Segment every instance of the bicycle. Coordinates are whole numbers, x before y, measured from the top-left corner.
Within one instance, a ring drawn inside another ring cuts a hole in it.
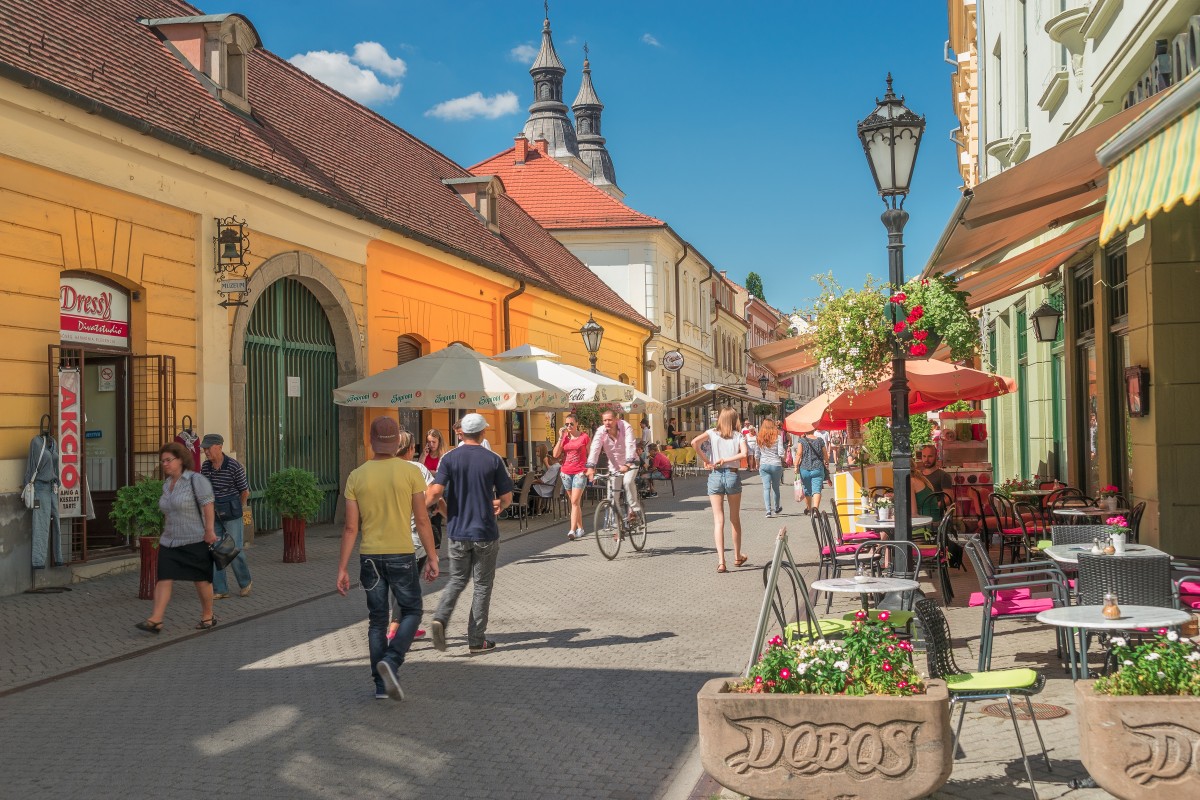
[[[636,522],[630,525],[627,519],[626,503],[623,498],[623,489],[617,488],[622,474],[610,472],[595,474],[596,479],[604,478],[607,483],[607,495],[597,506],[594,516],[594,530],[598,547],[606,559],[611,560],[617,556],[623,539],[628,538],[635,551],[642,551],[645,546],[648,531],[644,509],[637,512]]]

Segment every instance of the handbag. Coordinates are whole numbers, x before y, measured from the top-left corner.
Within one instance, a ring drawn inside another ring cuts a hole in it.
[[[241,552],[230,534],[224,533],[215,543],[209,546],[209,549],[214,562],[215,567],[219,570],[224,570]]]
[[[214,510],[217,519],[224,521],[241,518],[243,514],[240,495],[233,494],[215,498],[214,503]]]
[[[33,470],[31,480],[22,488],[21,497],[23,502],[27,509],[34,509],[37,505],[34,481],[45,453],[47,440],[43,434],[42,439],[42,447],[37,461]]]
[[[797,477],[794,483],[794,500],[798,503],[803,501],[806,495],[805,485],[803,479],[798,476]]]

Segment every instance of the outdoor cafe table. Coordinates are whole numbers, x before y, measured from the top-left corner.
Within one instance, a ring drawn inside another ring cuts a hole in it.
[[[867,577],[867,580],[860,581],[850,578],[831,578],[819,580],[812,583],[810,587],[813,591],[844,593],[856,593],[860,595],[863,608],[868,609],[868,594],[882,594],[912,591],[919,587],[919,582],[911,579],[888,577]]]
[[[1018,497],[1022,497],[1039,498],[1048,496],[1058,490],[1046,489],[1015,489],[1010,492],[1011,495]]]
[[[1176,609],[1152,606],[1120,605],[1121,617],[1112,620],[1104,618],[1102,605],[1063,606],[1045,610],[1036,615],[1037,621],[1054,626],[1078,630],[1079,646],[1077,651],[1072,636],[1067,636],[1072,679],[1078,680],[1087,677],[1086,631],[1091,630],[1130,630],[1144,628],[1148,629],[1179,626],[1191,620],[1191,613]]]
[[[856,517],[854,521],[857,526],[870,530],[886,532],[894,531],[895,525],[895,519],[883,521],[878,520],[873,514],[864,514]],[[911,516],[911,528],[917,528],[924,527],[932,524],[933,520],[932,516],[918,515]]]
[[[1102,508],[1095,506],[1073,506],[1071,507],[1057,508],[1053,509],[1053,514],[1060,516],[1071,518],[1087,517],[1094,518],[1099,518],[1114,515],[1127,515],[1130,511],[1130,509],[1119,507],[1111,510]]]
[[[1059,564],[1066,564],[1077,565],[1079,554],[1091,554],[1091,545],[1083,544],[1061,544],[1044,548],[1042,552]],[[1145,557],[1169,555],[1163,551],[1146,545],[1135,545],[1131,544],[1126,546],[1124,554],[1115,554],[1109,557],[1115,558],[1130,557]]]

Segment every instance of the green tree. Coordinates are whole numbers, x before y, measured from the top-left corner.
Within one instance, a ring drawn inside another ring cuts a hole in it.
[[[751,271],[747,276],[746,281],[746,288],[749,294],[765,301],[764,290],[761,277],[755,272]]]
[[[871,463],[890,462],[892,449],[891,430],[888,417],[876,417],[865,425],[863,449]],[[918,414],[910,417],[910,438],[911,448],[914,454],[921,445],[932,443],[932,425],[926,415]]]

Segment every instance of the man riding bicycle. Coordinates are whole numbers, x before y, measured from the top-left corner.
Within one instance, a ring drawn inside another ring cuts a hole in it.
[[[631,426],[623,420],[617,419],[615,412],[609,410],[602,413],[602,425],[597,429],[593,438],[587,462],[587,475],[589,482],[594,479],[598,460],[602,448],[607,457],[612,475],[622,474],[622,481],[626,499],[630,507],[629,521],[634,522],[642,508],[639,495],[636,490],[637,468],[639,461],[637,456],[634,432]]]

